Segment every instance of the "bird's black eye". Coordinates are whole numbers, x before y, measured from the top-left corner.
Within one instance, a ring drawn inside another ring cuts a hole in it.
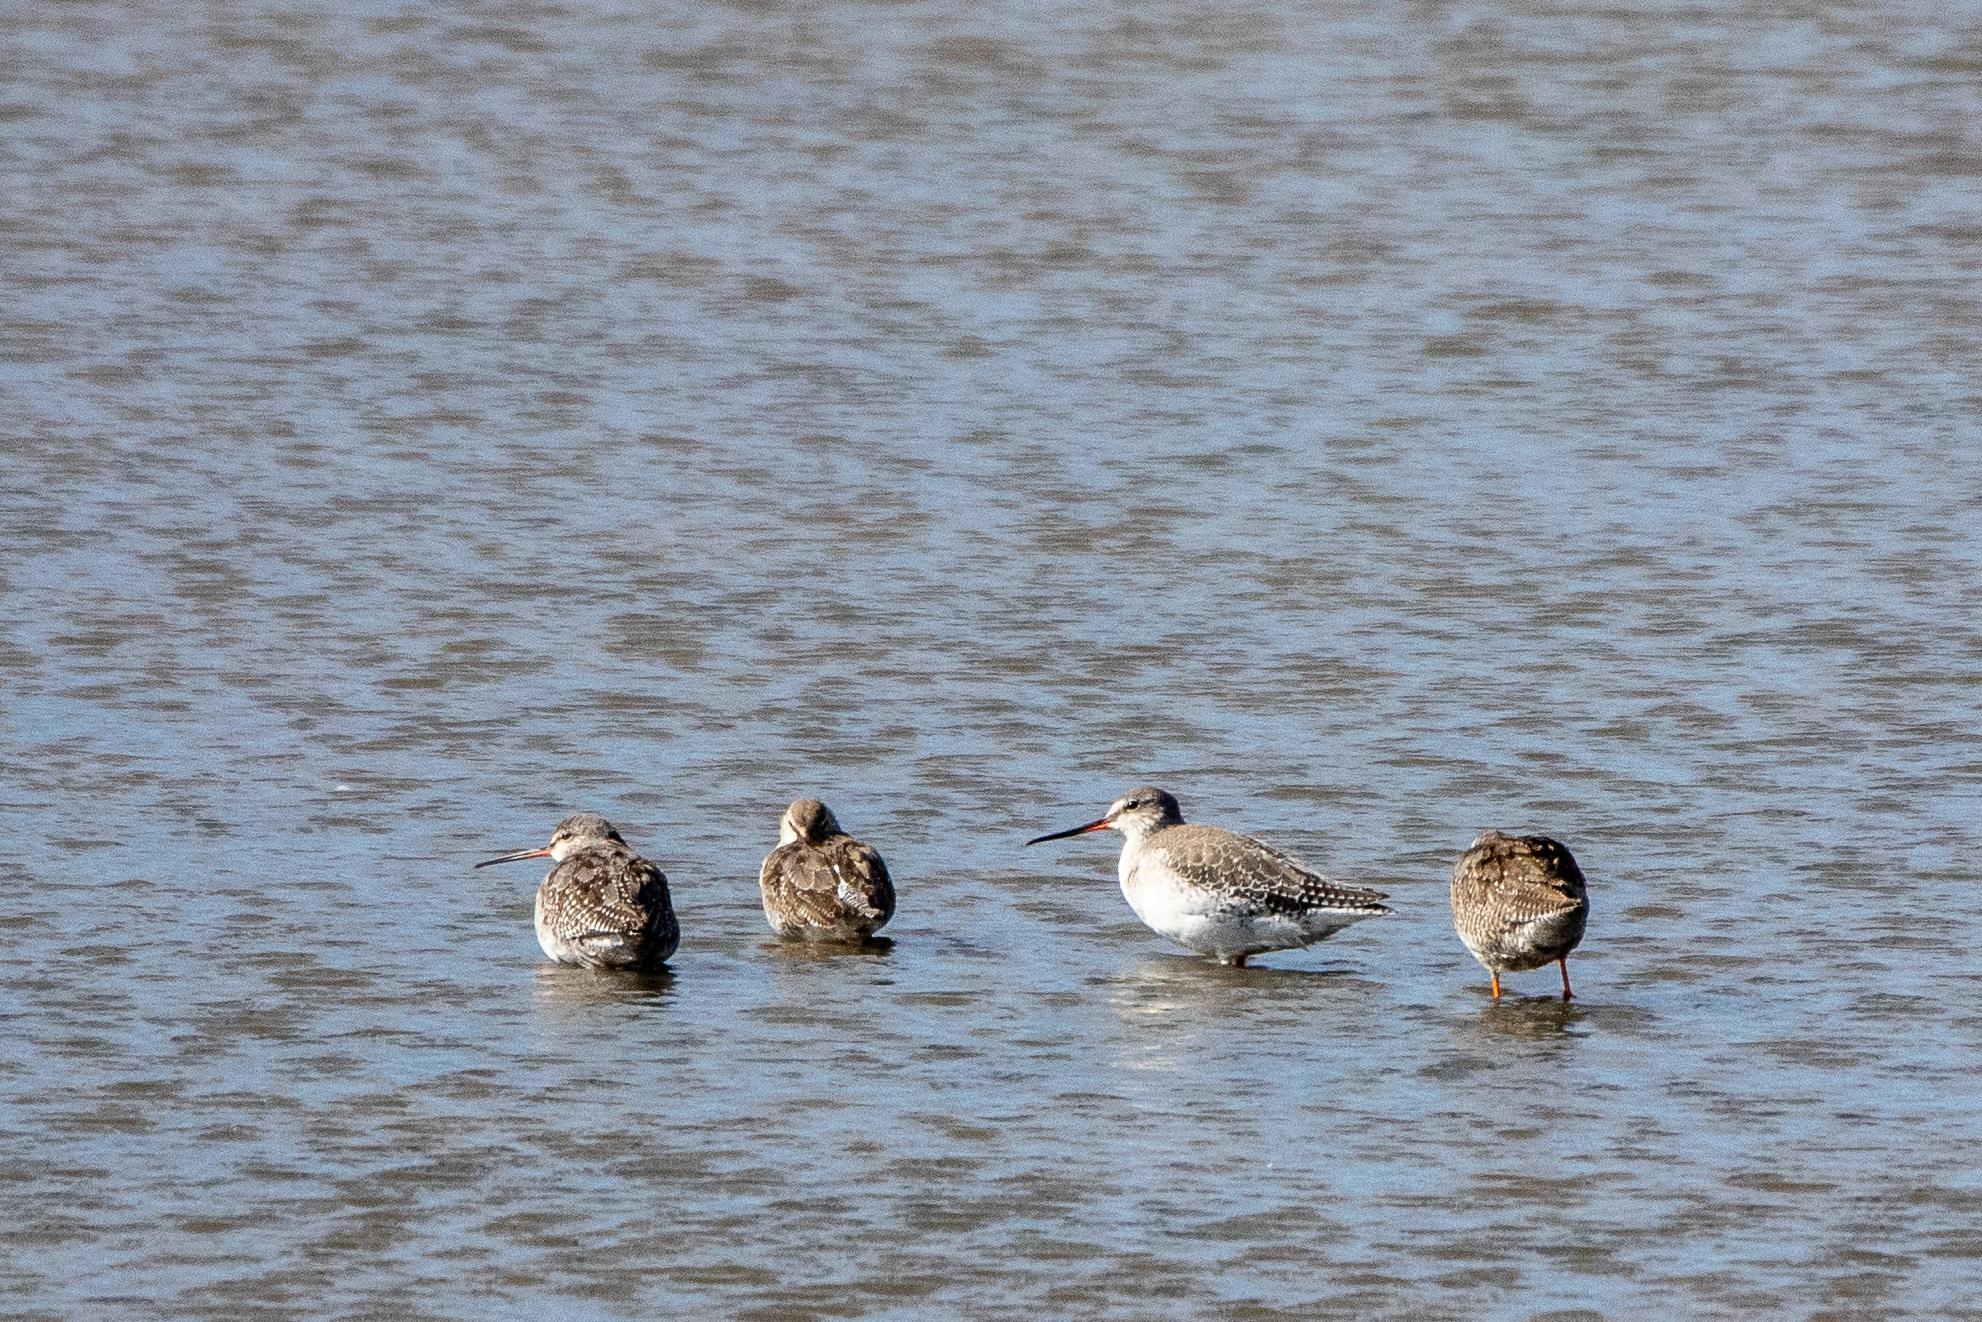
[[[1130,799],[1124,805],[1125,810],[1132,810],[1142,806],[1142,802],[1137,799]]]

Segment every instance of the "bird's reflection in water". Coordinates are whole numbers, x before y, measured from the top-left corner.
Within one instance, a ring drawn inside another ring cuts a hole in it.
[[[1506,995],[1488,1004],[1475,1021],[1480,1032],[1487,1035],[1532,1040],[1552,1040],[1572,1041],[1581,1034],[1573,1031],[1587,1016],[1587,1010],[1576,1002],[1565,1002],[1558,996],[1511,997]]]
[[[1141,987],[1168,989],[1225,998],[1235,1001],[1268,999],[1295,991],[1310,991],[1321,985],[1375,987],[1380,984],[1354,967],[1272,967],[1253,963],[1238,969],[1197,955],[1164,953],[1145,956],[1132,967],[1104,980],[1122,989]]]
[[[531,1000],[535,1011],[563,1015],[609,1006],[639,1005],[661,1009],[675,994],[675,976],[667,967],[649,972],[596,970],[546,961],[535,966]]]
[[[1165,955],[1146,956],[1129,969],[1089,980],[1106,988],[1107,1001],[1121,1027],[1128,1031],[1117,1063],[1132,1068],[1182,1068],[1212,1052],[1229,1050],[1233,1043],[1272,1041],[1283,1035],[1303,1040],[1344,997],[1355,1001],[1379,989],[1379,984],[1350,968],[1224,966],[1198,956]]]
[[[848,958],[881,958],[890,955],[894,942],[889,937],[871,937],[859,942],[798,939],[775,939],[763,942],[760,948],[780,958],[798,964]]]

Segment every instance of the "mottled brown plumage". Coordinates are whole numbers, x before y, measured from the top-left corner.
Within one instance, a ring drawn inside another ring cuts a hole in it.
[[[829,809],[817,799],[802,799],[792,802],[780,821],[780,845],[764,861],[759,875],[763,906],[769,925],[782,936],[848,941],[864,941],[888,922],[894,912],[895,898],[889,871],[877,851],[845,834]]]
[[[1499,973],[1532,970],[1554,961],[1561,967],[1564,1000],[1572,998],[1565,957],[1578,946],[1585,930],[1589,907],[1585,877],[1567,847],[1544,836],[1512,837],[1490,830],[1480,835],[1455,865],[1450,891],[1455,927],[1462,942],[1490,973],[1494,997],[1500,996]]]
[[[649,970],[659,968],[677,948],[680,934],[665,876],[656,866],[635,854],[609,822],[597,813],[573,814],[558,825],[548,847],[519,851],[480,863],[475,866],[549,856],[555,864],[538,889],[535,904],[535,927],[541,948],[553,959],[590,968]]]

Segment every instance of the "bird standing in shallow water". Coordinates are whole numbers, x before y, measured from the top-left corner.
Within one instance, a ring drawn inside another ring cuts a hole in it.
[[[1561,968],[1564,1001],[1573,999],[1565,960],[1584,935],[1589,909],[1585,877],[1567,847],[1545,836],[1511,837],[1494,830],[1480,834],[1455,865],[1451,885],[1451,907],[1459,939],[1490,973],[1493,997],[1500,998],[1499,973],[1534,970],[1554,960]]]
[[[771,928],[782,936],[857,942],[866,940],[892,918],[896,899],[886,864],[873,848],[845,834],[830,809],[817,799],[796,799],[780,818],[780,845],[762,863],[760,882],[764,912]]]
[[[609,821],[596,812],[580,812],[559,822],[547,847],[513,852],[477,863],[476,867],[547,856],[555,862],[539,888],[535,899],[535,928],[541,948],[552,959],[585,967],[647,971],[659,968],[678,947],[679,931],[664,873],[632,851]]]
[[[1242,968],[1251,954],[1308,946],[1321,941],[1357,921],[1390,912],[1379,892],[1340,885],[1280,851],[1251,838],[1214,827],[1184,823],[1177,800],[1161,788],[1145,787],[1125,794],[1096,822],[1030,839],[1027,845],[1112,828],[1126,837],[1119,863],[1120,886],[1131,908],[1148,927],[1198,952],[1213,955],[1222,963]]]

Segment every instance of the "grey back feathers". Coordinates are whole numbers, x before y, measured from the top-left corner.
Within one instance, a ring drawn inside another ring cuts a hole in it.
[[[1212,826],[1181,824],[1162,830],[1148,844],[1170,871],[1203,890],[1229,895],[1233,902],[1294,915],[1317,909],[1334,909],[1374,915],[1391,911],[1380,903],[1385,893],[1340,884],[1313,871],[1286,853],[1259,841]]]

